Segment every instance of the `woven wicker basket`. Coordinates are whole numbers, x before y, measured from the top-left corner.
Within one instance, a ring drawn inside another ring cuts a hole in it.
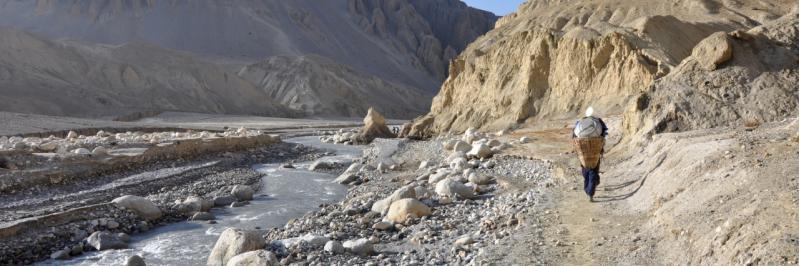
[[[596,138],[574,138],[572,141],[573,146],[575,151],[578,155],[580,159],[582,166],[587,168],[592,169],[596,168],[599,164],[603,149],[605,141],[601,136]]]

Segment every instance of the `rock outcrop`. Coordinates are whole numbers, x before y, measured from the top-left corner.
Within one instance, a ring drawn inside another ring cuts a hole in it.
[[[368,112],[363,121],[364,125],[359,133],[359,141],[365,143],[370,143],[376,138],[392,138],[396,137],[387,126],[386,119],[379,113],[373,108],[369,108]]]
[[[754,120],[762,122],[773,121],[797,114],[799,103],[799,91],[795,90],[799,79],[799,13],[791,13],[777,20],[749,30],[713,34],[699,44],[691,55],[673,70],[671,74],[655,82],[652,87],[641,94],[631,103],[624,115],[624,131],[630,140],[646,140],[654,133],[674,132],[723,126],[744,127],[747,120]]]
[[[483,130],[497,130],[532,121],[572,118],[591,104],[603,114],[623,113],[629,102],[652,86],[655,81],[668,75],[688,57],[703,56],[709,60],[703,68],[711,68],[728,60],[730,48],[724,46],[726,38],[708,40],[703,44],[706,48],[693,49],[701,41],[715,33],[746,29],[771,21],[788,11],[792,4],[784,1],[770,1],[766,8],[753,1],[715,3],[711,9],[695,8],[692,1],[667,2],[647,0],[599,3],[582,1],[527,1],[518,12],[501,18],[495,29],[478,39],[450,63],[449,75],[438,95],[434,98],[430,113],[416,119],[403,136],[424,137],[451,131],[462,132],[471,126]],[[774,16],[760,16],[761,11]],[[736,12],[717,12],[722,9]]]

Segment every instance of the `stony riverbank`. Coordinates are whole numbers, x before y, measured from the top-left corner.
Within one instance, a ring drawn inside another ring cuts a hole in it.
[[[210,206],[221,207],[238,206],[246,203],[247,199],[235,197],[234,188],[256,188],[263,174],[251,169],[253,165],[265,163],[285,163],[313,160],[323,155],[321,151],[300,145],[287,143],[276,143],[270,145],[243,149],[230,152],[222,151],[195,154],[188,159],[172,159],[167,156],[149,163],[130,167],[120,167],[119,171],[99,174],[95,177],[78,179],[45,186],[20,189],[0,196],[0,211],[4,214],[0,231],[0,264],[16,265],[28,264],[48,258],[62,259],[77,255],[89,250],[106,249],[92,242],[92,235],[101,232],[111,233],[103,240],[109,243],[123,242],[131,235],[147,231],[157,226],[187,220],[200,213],[195,219],[214,220],[206,211]],[[138,195],[155,204],[162,213],[157,219],[146,219],[131,209],[121,208],[110,201],[124,195]],[[63,153],[63,159],[44,161],[48,165],[67,165],[71,157],[81,155],[74,153]],[[51,141],[71,145],[91,137],[51,138]],[[153,141],[140,136],[181,136],[176,134],[152,133],[148,134],[130,134],[132,138],[138,138],[145,142]],[[221,133],[213,138],[220,139],[231,137]],[[95,155],[82,155],[89,159],[95,159]],[[15,143],[26,142],[21,139],[14,139]],[[159,141],[170,142],[170,138],[164,138]],[[127,246],[121,244],[112,248]],[[195,210],[195,202],[200,208]]]
[[[263,239],[254,239],[253,245],[240,251],[256,250],[238,257],[266,256],[271,263],[281,264],[304,263],[311,265],[356,265],[486,264],[491,262],[495,256],[490,247],[512,236],[520,227],[533,226],[538,223],[523,221],[540,215],[542,219],[549,214],[547,199],[544,192],[551,183],[550,165],[546,162],[515,156],[501,155],[502,150],[528,140],[519,140],[502,143],[495,135],[481,134],[471,131],[465,136],[454,136],[425,141],[413,141],[402,139],[378,139],[367,148],[361,160],[348,167],[336,170],[342,175],[336,180],[350,185],[347,197],[341,203],[321,206],[320,210],[291,221],[282,228],[274,228],[264,231],[257,231],[252,235],[263,235]],[[230,247],[223,234],[209,259],[209,265],[222,265],[225,257],[229,259],[238,254],[226,254],[220,251]],[[550,246],[555,246],[559,243],[545,243],[539,230],[538,239],[527,238],[541,244],[529,253],[543,263]],[[243,235],[253,228],[239,228]]]

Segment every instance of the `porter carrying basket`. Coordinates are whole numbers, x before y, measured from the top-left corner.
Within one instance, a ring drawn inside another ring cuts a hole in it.
[[[599,164],[603,149],[605,141],[605,139],[601,137],[597,137],[593,138],[574,138],[572,141],[575,151],[578,155],[580,159],[582,166],[591,169],[595,169]]]

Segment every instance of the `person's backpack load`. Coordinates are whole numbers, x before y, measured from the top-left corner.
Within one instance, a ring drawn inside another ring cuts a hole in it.
[[[574,129],[574,135],[578,138],[591,138],[602,137],[603,129],[602,124],[598,118],[592,117],[585,117],[580,119],[576,125]]]
[[[582,166],[591,169],[595,169],[599,164],[602,155],[602,151],[605,143],[605,139],[601,137],[597,137],[593,138],[574,138],[572,141],[573,147],[579,158]]]

